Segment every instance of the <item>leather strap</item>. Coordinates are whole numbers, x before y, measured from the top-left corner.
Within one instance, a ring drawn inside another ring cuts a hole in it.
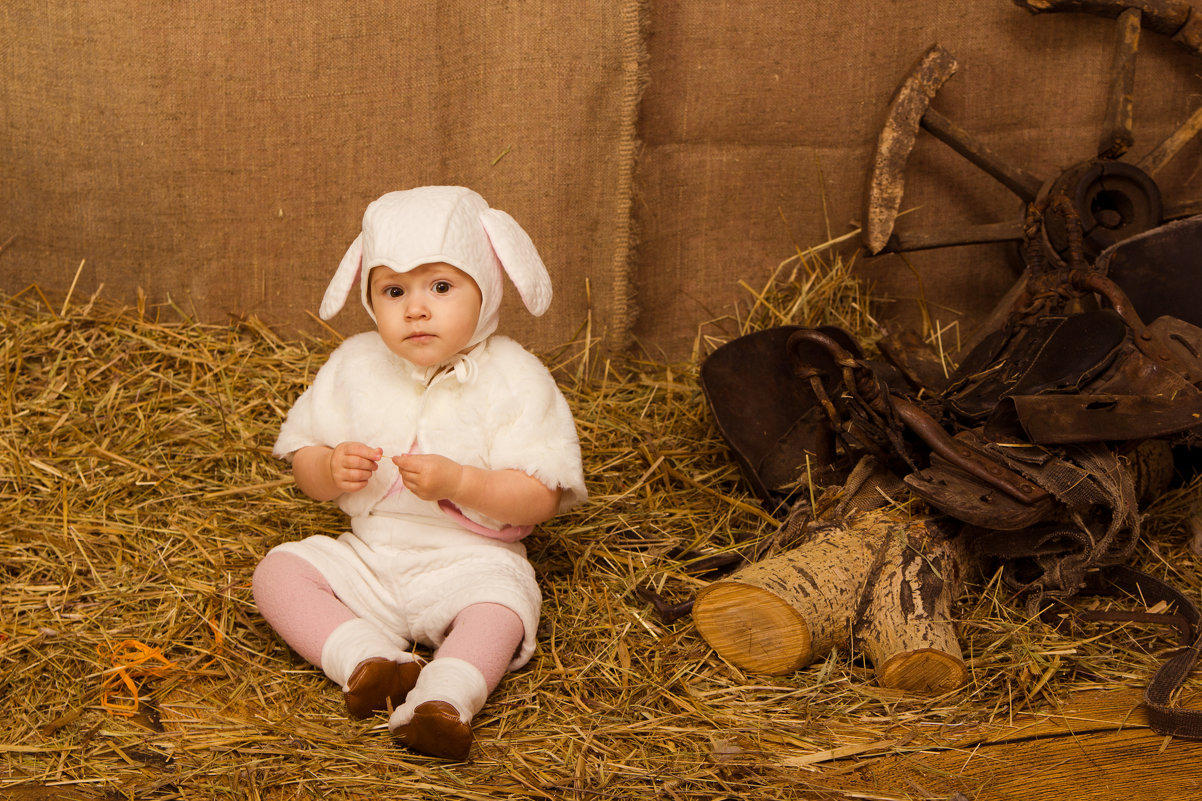
[[[1194,669],[1202,650],[1202,614],[1190,598],[1161,579],[1125,565],[1106,567],[1093,575],[1085,592],[1103,595],[1131,594],[1150,604],[1160,601],[1176,606],[1177,614],[1117,612],[1080,613],[1082,617],[1095,620],[1121,620],[1174,625],[1182,634],[1182,648],[1169,657],[1156,671],[1145,689],[1143,699],[1151,729],[1156,733],[1193,741],[1202,741],[1202,710],[1176,708],[1171,705],[1172,696],[1184,683]]]

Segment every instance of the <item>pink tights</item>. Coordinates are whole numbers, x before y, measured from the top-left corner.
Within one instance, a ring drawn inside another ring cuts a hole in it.
[[[333,630],[357,616],[339,600],[317,568],[303,558],[292,553],[276,551],[268,554],[255,569],[253,580],[254,600],[261,614],[290,647],[310,663],[320,668],[322,648]],[[517,614],[501,604],[482,603],[468,606],[457,615],[435,657],[455,657],[468,662],[482,671],[489,693],[499,684],[524,636],[524,626]]]

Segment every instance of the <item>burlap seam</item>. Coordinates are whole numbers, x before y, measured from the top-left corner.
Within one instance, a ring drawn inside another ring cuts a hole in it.
[[[616,352],[626,350],[632,341],[634,325],[638,311],[631,278],[632,266],[637,240],[634,219],[634,205],[639,137],[638,126],[641,100],[647,83],[647,60],[646,36],[649,7],[647,0],[627,0],[621,10],[622,30],[622,74],[616,195],[618,206],[615,210],[614,246],[611,260],[612,300],[609,316],[610,330],[602,335]]]

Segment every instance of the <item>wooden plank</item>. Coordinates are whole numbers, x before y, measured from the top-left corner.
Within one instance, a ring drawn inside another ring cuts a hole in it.
[[[936,732],[917,731],[899,739],[892,752],[870,758],[834,758],[821,762],[794,757],[793,764],[807,767],[806,784],[844,794],[849,798],[880,799],[948,799],[958,792],[975,801],[1035,801],[1039,799],[1102,801],[1151,798],[1179,799],[1202,798],[1202,744],[1170,739],[1153,733],[1139,704],[1142,693],[1134,688],[1086,692],[1067,700],[1059,709],[1041,713],[1016,715],[1013,721],[988,722],[972,728],[952,727]],[[855,731],[845,731],[847,742],[829,750],[834,753],[854,753]],[[1186,706],[1195,706],[1198,699],[1186,699]]]
[[[1065,801],[1123,801],[1127,799],[1186,799],[1202,797],[1202,744],[1179,741],[1168,742],[1146,729],[1122,730],[979,745],[972,748],[898,754],[865,762],[850,772],[807,778],[808,784],[854,797],[881,799],[947,799],[960,792],[973,801]]]
[[[1050,737],[1127,728],[1148,729],[1147,716],[1140,706],[1142,692],[1135,688],[1120,688],[1113,690],[1097,690],[1080,693],[1063,701],[1055,708],[1034,713],[1022,712],[1006,717],[927,728],[908,729],[903,739],[909,747],[934,748],[964,748],[987,743],[999,743],[1036,737]],[[832,727],[833,747],[855,744],[864,739],[864,732],[850,723]],[[1192,704],[1188,699],[1182,703],[1188,706]]]

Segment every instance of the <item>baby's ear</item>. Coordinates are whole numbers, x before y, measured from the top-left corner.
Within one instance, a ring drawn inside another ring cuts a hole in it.
[[[349,247],[325,292],[323,299],[319,308],[319,316],[324,320],[328,320],[341,310],[351,290],[359,283],[362,261],[362,233],[360,233]]]
[[[481,222],[487,234],[493,249],[504,270],[517,289],[527,309],[535,316],[543,314],[549,306],[552,298],[552,287],[550,278],[533,242],[525,231],[508,213],[495,209],[489,209],[481,213]]]

